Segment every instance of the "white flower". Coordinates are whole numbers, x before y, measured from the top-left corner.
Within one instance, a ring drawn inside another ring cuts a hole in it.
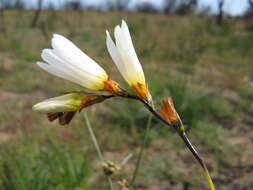
[[[86,97],[76,93],[70,93],[65,95],[64,95],[48,99],[41,102],[33,106],[32,110],[43,113],[64,112],[75,111],[79,110],[83,102],[85,101]]]
[[[115,41],[116,43],[113,42],[108,31],[106,31],[106,42],[107,48],[112,58],[118,69],[123,77],[127,82],[133,89],[139,97],[146,99],[148,101],[152,101],[152,99],[147,86],[145,79],[144,73],[141,65],[136,54],[132,41],[128,27],[125,21],[123,19],[121,25],[121,26],[117,25],[114,30]]]
[[[57,76],[68,80],[90,89],[95,90],[104,90],[104,82],[107,81],[108,77],[107,73],[93,60],[78,48],[70,41],[65,37],[58,34],[54,34],[52,40],[51,44],[53,49],[43,49],[41,56],[46,63],[39,62],[37,63],[41,68],[50,73]]]
[[[124,78],[129,84],[131,86],[137,83],[138,82],[146,84],[145,83],[145,77],[142,68],[135,51],[131,38],[128,27],[125,21],[123,19],[122,21],[121,28],[118,24],[115,28],[114,32],[116,44],[112,40],[108,31],[106,31],[107,37],[106,41],[107,47],[108,50],[112,58],[120,72]]]

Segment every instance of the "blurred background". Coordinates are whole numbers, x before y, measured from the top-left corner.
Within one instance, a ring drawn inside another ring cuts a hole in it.
[[[59,33],[67,37],[86,53],[93,58],[116,80],[127,89],[127,85],[120,75],[106,50],[105,39],[106,28],[112,33],[114,28],[123,18],[127,21],[139,59],[142,64],[155,103],[158,108],[162,99],[169,96],[173,97],[175,105],[185,124],[190,138],[206,161],[218,190],[251,190],[253,185],[253,102],[253,1],[248,0],[81,0],[0,0],[0,190],[69,190],[108,189],[96,158],[96,153],[83,120],[82,114],[77,114],[69,126],[61,126],[56,122],[50,123],[44,114],[34,113],[31,109],[34,104],[47,98],[56,96],[65,92],[84,89],[79,86],[51,75],[41,70],[35,63],[40,60],[41,49],[50,47],[50,40],[53,33]],[[136,190],[186,190],[207,189],[206,182],[198,165],[177,134],[153,118],[151,132],[148,137],[148,142],[137,183]],[[140,103],[115,98],[86,109],[106,159],[119,163],[130,153],[135,154],[120,172],[112,178],[114,182],[123,178],[130,179],[132,174],[137,155],[149,115]]]

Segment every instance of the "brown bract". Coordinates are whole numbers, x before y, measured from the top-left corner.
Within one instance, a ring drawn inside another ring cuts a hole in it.
[[[172,98],[170,97],[168,98],[164,100],[163,99],[163,104],[161,110],[158,110],[161,115],[167,120],[170,125],[171,125],[176,122],[180,122],[181,120],[178,114],[175,109]]]
[[[94,95],[85,95],[84,93],[84,98],[80,106],[79,112],[84,108],[90,106],[94,104],[99,103],[105,100],[104,99],[102,96]],[[81,92],[80,94],[82,94]]]
[[[122,92],[122,88],[121,87],[117,82],[113,80],[109,77],[108,78],[104,83],[104,88],[103,90],[107,91],[113,94],[117,94]]]
[[[135,84],[131,86],[132,88],[135,92],[137,96],[147,101],[147,102],[151,102],[152,100],[152,98],[149,92],[148,85],[146,84],[136,83],[138,84]]]
[[[59,124],[62,125],[66,125],[70,123],[74,116],[76,112],[57,112],[55,113],[48,113],[47,116],[49,121],[51,122],[57,119],[59,119]]]

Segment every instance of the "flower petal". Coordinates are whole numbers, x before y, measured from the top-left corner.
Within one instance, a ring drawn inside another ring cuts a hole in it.
[[[142,68],[135,51],[128,28],[125,22],[126,21],[122,21],[121,29],[118,25],[115,29],[115,34],[116,46],[123,62],[125,71],[121,71],[125,73],[124,75],[123,75],[126,81],[131,85],[136,84],[137,82],[145,84],[145,79],[144,74]]]
[[[122,72],[126,70],[124,66],[124,64],[118,51],[117,46],[116,48],[115,44],[111,38],[111,37],[108,31],[106,31],[106,41],[107,49],[113,60],[121,74],[124,78],[127,77],[123,75],[125,75],[125,72]]]
[[[52,40],[52,45],[53,49],[44,49],[41,55],[44,61],[49,64],[40,63],[36,63],[46,71],[57,76],[68,80],[90,89],[97,90],[102,90],[104,87],[104,83],[108,78],[108,76],[104,70],[94,61],[73,44],[73,43],[64,37],[55,33]]]
[[[80,109],[80,106],[83,100],[81,99],[84,98],[75,94],[70,93],[70,94],[63,95],[58,97],[51,98],[43,101],[33,106],[33,110],[39,112],[43,113],[62,112],[72,111],[76,111]]]
[[[56,55],[54,54],[53,50],[49,49],[44,49],[41,55],[43,59],[43,60],[47,62],[49,66],[47,66],[39,64],[40,68],[41,67],[48,72],[57,76],[68,80],[88,88],[93,88],[94,86],[94,80],[96,85],[98,79],[93,75],[88,73],[84,70],[81,70],[73,65],[66,62]]]
[[[110,36],[108,31],[106,31],[107,37],[106,41],[107,47],[108,50],[112,58],[120,72],[123,77],[132,88],[139,97],[143,99],[152,104],[152,98],[150,93],[149,92],[147,83],[145,82],[145,78],[143,70],[141,65],[136,54],[132,41],[128,27],[125,21],[123,19],[121,25],[122,26],[117,25],[114,30],[115,44],[113,41]]]
[[[101,78],[101,74],[105,74],[105,71],[93,60],[89,57],[83,52],[78,48],[70,41],[66,38],[65,37],[58,34],[54,34],[52,41],[52,46],[54,49],[55,54],[62,58],[64,60],[73,65],[74,65],[80,69],[84,69],[85,70],[91,74],[96,75]]]

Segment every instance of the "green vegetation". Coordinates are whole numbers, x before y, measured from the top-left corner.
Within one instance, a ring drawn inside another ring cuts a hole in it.
[[[40,141],[26,137],[26,138],[5,147],[1,154],[4,159],[0,159],[1,172],[0,189],[12,190],[13,189],[28,190],[39,189],[37,190],[50,189],[56,189],[63,190],[72,189],[76,190],[89,188],[87,183],[90,176],[90,168],[86,152],[83,148],[76,148],[74,149],[56,139],[47,139],[47,142]]]
[[[55,189],[59,190],[70,189],[106,189],[105,182],[95,158],[96,154],[81,116],[77,114],[70,126],[60,127],[56,122],[50,123],[46,120],[46,116],[32,112],[31,108],[33,104],[47,98],[69,91],[83,89],[78,86],[48,74],[37,67],[35,62],[40,59],[40,53],[43,48],[50,47],[50,39],[53,33],[59,33],[65,35],[110,73],[113,78],[127,88],[107,52],[105,44],[105,29],[111,30],[123,17],[129,24],[136,50],[144,69],[147,80],[157,107],[163,98],[172,96],[176,107],[186,126],[191,139],[207,162],[218,189],[246,189],[253,183],[245,169],[252,164],[252,131],[253,96],[252,77],[253,34],[247,23],[239,19],[228,20],[221,26],[217,26],[213,17],[189,15],[185,17],[156,14],[87,12],[43,12],[39,25],[35,30],[29,27],[32,12],[6,11],[7,35],[0,34],[0,150],[0,189],[6,190]],[[201,171],[192,157],[176,134],[153,118],[151,132],[148,138],[148,146],[137,182],[144,189],[163,189],[167,188],[184,189],[206,189],[206,184],[202,183]],[[106,158],[119,163],[131,152],[135,153],[139,150],[141,138],[149,116],[148,112],[138,103],[121,99],[107,101],[101,104],[88,108],[89,117]],[[136,156],[123,169],[120,174],[130,180]],[[233,180],[231,180],[231,167],[233,171]],[[114,180],[119,180],[117,174]]]

